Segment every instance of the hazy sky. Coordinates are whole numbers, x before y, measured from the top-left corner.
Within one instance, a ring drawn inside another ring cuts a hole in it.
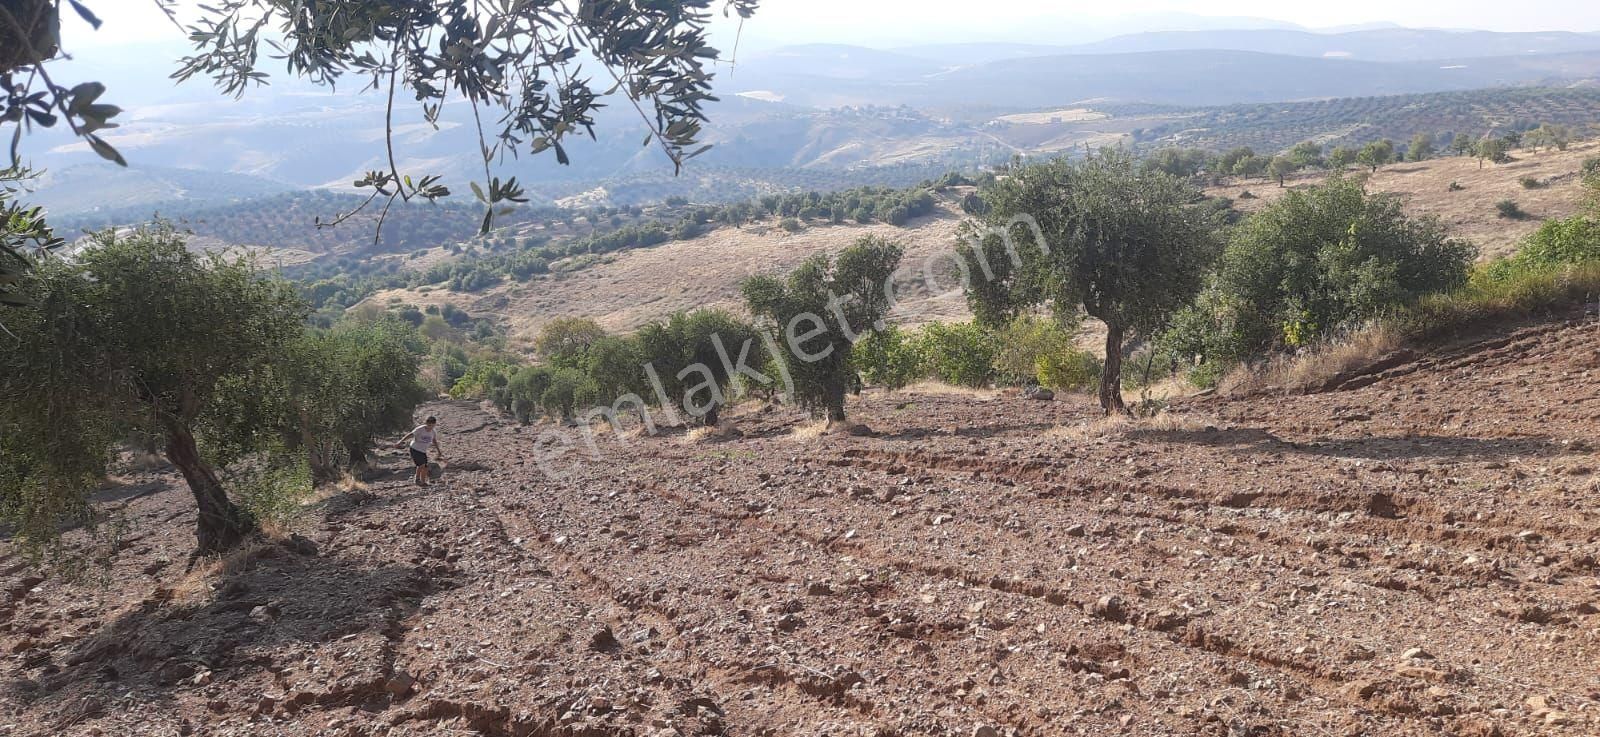
[[[1072,35],[1127,31],[1129,23],[1109,20],[1107,16],[1133,16],[1142,21],[1153,21],[1147,17],[1173,13],[1207,16],[1254,16],[1318,27],[1388,21],[1410,26],[1511,30],[1561,30],[1600,31],[1600,3],[1595,0],[1342,0],[1331,2],[1286,2],[1282,0],[1118,0],[1113,13],[1106,13],[1107,3],[1042,0],[763,0],[756,17],[745,28],[745,40],[755,46],[800,42],[828,42],[882,44],[998,40],[1069,43],[1086,40]],[[134,41],[181,40],[182,36],[156,9],[151,0],[88,0],[88,5],[108,23],[97,33],[75,19],[64,30],[69,47],[117,45]]]

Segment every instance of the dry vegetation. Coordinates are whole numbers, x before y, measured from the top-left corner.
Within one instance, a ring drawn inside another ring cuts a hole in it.
[[[1484,259],[1510,254],[1524,236],[1536,229],[1543,219],[1571,216],[1580,208],[1583,195],[1578,171],[1585,158],[1600,154],[1600,142],[1577,143],[1566,151],[1547,150],[1538,154],[1530,150],[1513,151],[1514,161],[1503,164],[1484,163],[1481,168],[1476,158],[1451,157],[1395,164],[1383,168],[1369,177],[1369,190],[1399,193],[1411,214],[1439,216],[1454,234],[1477,243]],[[1209,193],[1234,198],[1236,207],[1247,212],[1258,210],[1287,192],[1274,181],[1258,180],[1212,188]],[[1508,220],[1498,216],[1494,204],[1507,198],[1515,201],[1531,216],[1524,220]],[[1290,180],[1290,188],[1310,186],[1323,181],[1323,173],[1302,175]],[[1531,176],[1547,185],[1536,189],[1525,188],[1519,180]],[[1239,199],[1244,191],[1257,195],[1255,199]],[[1451,192],[1451,183],[1459,183],[1464,189]],[[1364,171],[1351,170],[1351,175],[1364,175]]]
[[[752,275],[786,271],[814,253],[839,252],[867,234],[903,240],[908,246],[905,262],[908,274],[895,318],[904,325],[965,318],[968,308],[955,280],[944,280],[942,294],[933,295],[920,276],[929,269],[942,276],[951,266],[943,257],[954,245],[961,214],[943,204],[938,214],[914,220],[904,229],[886,224],[815,226],[791,234],[765,223],[737,228],[720,228],[699,238],[610,254],[586,268],[516,284],[503,284],[478,294],[460,294],[436,287],[378,292],[367,301],[385,306],[395,300],[421,306],[452,303],[477,315],[499,318],[509,329],[514,346],[526,346],[548,321],[561,316],[591,317],[610,331],[628,331],[676,311],[716,306],[742,312],[745,308],[737,293],[740,283]]]

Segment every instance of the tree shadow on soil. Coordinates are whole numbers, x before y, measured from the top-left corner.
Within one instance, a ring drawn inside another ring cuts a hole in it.
[[[1164,443],[1180,443],[1221,448],[1232,448],[1255,453],[1293,453],[1339,458],[1377,461],[1439,459],[1472,460],[1496,460],[1508,458],[1558,455],[1566,450],[1550,438],[1536,437],[1512,438],[1481,438],[1421,435],[1405,437],[1374,436],[1362,438],[1318,439],[1302,441],[1286,441],[1262,429],[1243,428],[1211,431],[1136,429],[1127,431],[1125,437],[1131,440]]]
[[[238,680],[271,687],[271,674],[300,663],[308,651],[338,647],[341,653],[324,653],[321,660],[339,665],[310,676],[327,690],[287,697],[286,709],[335,699],[354,704],[383,696],[383,686],[393,667],[392,634],[426,595],[457,586],[441,563],[368,567],[318,556],[309,541],[297,538],[281,543],[262,543],[234,554],[207,592],[185,591],[205,584],[195,577],[175,582],[175,588],[160,587],[138,604],[79,642],[61,659],[39,658],[5,687],[24,704],[108,703],[119,697],[152,702],[174,702],[180,694],[198,692],[197,678],[205,677],[216,683]],[[339,672],[346,669],[351,678],[341,685]],[[238,708],[256,707],[254,700]]]

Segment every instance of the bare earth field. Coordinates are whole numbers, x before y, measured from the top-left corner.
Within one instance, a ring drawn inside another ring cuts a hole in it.
[[[129,473],[102,500],[132,523],[102,580],[78,583],[32,573],[16,550],[2,546],[0,735],[867,735],[1374,735],[1593,735],[1600,731],[1599,448],[1592,437],[1600,411],[1600,324],[1554,324],[1402,366],[1360,389],[1308,396],[1181,400],[1161,419],[1134,424],[1098,422],[1086,397],[1041,404],[1006,395],[939,392],[864,395],[849,408],[873,436],[820,435],[794,410],[747,403],[734,413],[741,434],[725,439],[599,437],[600,460],[568,452],[569,479],[555,483],[538,472],[547,426],[520,427],[468,403],[433,404],[455,467],[433,488],[409,486],[397,455],[384,458],[368,489],[336,492],[306,510],[292,537],[186,577],[192,505],[171,472]]]
[[[1371,175],[1368,190],[1400,194],[1409,214],[1438,216],[1449,227],[1452,234],[1475,242],[1485,258],[1509,255],[1526,235],[1537,229],[1544,219],[1567,217],[1579,211],[1584,196],[1579,171],[1584,159],[1600,154],[1600,143],[1590,142],[1573,145],[1566,151],[1548,150],[1539,153],[1521,149],[1512,153],[1515,160],[1504,164],[1484,163],[1481,169],[1476,158],[1446,157],[1421,162],[1392,164]],[[1257,181],[1212,189],[1208,192],[1233,198],[1237,207],[1249,213],[1280,197],[1287,189],[1279,187],[1275,181]],[[1515,200],[1530,217],[1524,220],[1500,219],[1494,205],[1504,199]],[[1290,188],[1320,184],[1325,174],[1312,174],[1289,180]],[[1531,176],[1548,185],[1537,189],[1526,189],[1518,180]],[[1466,189],[1452,192],[1449,188],[1454,181]],[[1245,190],[1259,199],[1238,199]]]

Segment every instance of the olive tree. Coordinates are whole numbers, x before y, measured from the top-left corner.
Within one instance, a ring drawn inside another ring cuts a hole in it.
[[[435,200],[450,194],[437,175],[402,170],[392,121],[397,99],[414,98],[427,122],[438,124],[452,99],[465,99],[472,113],[466,124],[477,126],[484,179],[471,185],[475,195],[486,207],[483,228],[486,233],[497,210],[526,199],[514,178],[502,182],[491,169],[507,155],[553,151],[559,163],[569,163],[562,141],[572,134],[593,134],[594,114],[610,90],[620,90],[676,169],[707,148],[698,145],[719,52],[707,43],[713,0],[667,0],[655,2],[469,2],[465,0],[322,0],[313,3],[276,0],[222,0],[196,5],[169,0],[152,0],[188,36],[194,51],[178,63],[175,79],[210,78],[226,94],[237,96],[270,80],[261,47],[291,75],[330,88],[352,75],[365,82],[365,90],[385,97],[382,167],[369,172],[355,185],[372,191],[367,204],[382,200],[385,213],[396,200]],[[107,88],[98,82],[55,79],[64,58],[60,18],[64,6],[98,28],[94,7],[111,0],[8,0],[0,5],[0,133],[20,136],[24,128],[65,125],[102,157],[126,165],[122,155],[99,134],[123,111],[102,101]],[[722,14],[752,17],[758,0],[722,0]]]
[[[103,474],[113,445],[133,433],[159,437],[167,457],[182,474],[197,504],[197,553],[216,553],[234,546],[253,528],[253,520],[228,497],[212,463],[203,457],[195,436],[212,418],[232,411],[216,401],[229,378],[250,374],[279,359],[302,331],[308,308],[289,284],[262,278],[248,262],[194,254],[170,227],[160,225],[124,234],[101,232],[69,262],[45,259],[20,280],[19,291],[30,304],[8,311],[8,349],[0,352],[0,416],[7,431],[0,436],[6,468],[0,475],[5,511],[26,538],[49,539],[61,515],[85,512],[87,496]]]
[[[1393,142],[1388,139],[1383,139],[1369,143],[1361,149],[1357,155],[1357,162],[1370,168],[1371,172],[1375,172],[1380,168],[1392,162],[1396,156]]]
[[[1148,334],[1197,293],[1218,249],[1216,215],[1199,206],[1200,194],[1185,182],[1159,172],[1143,170],[1128,153],[1107,150],[1078,161],[1060,159],[1012,168],[984,194],[992,209],[979,225],[970,224],[960,253],[968,278],[967,300],[980,320],[994,326],[1004,325],[1032,306],[1047,306],[1059,314],[1070,315],[1080,310],[1106,324],[1104,371],[1099,400],[1105,413],[1126,412],[1120,386],[1121,368],[1128,332]]]
[[[25,207],[15,200],[25,184],[34,177],[30,171],[16,167],[0,169],[0,306],[15,306],[23,303],[23,299],[14,288],[29,264],[30,256],[59,247],[63,243],[45,223],[43,207]]]
[[[670,402],[674,411],[680,410],[709,427],[719,424],[721,410],[728,402],[739,365],[760,349],[759,336],[754,327],[721,310],[706,309],[690,313],[676,313],[667,320],[646,325],[637,335],[638,355],[649,368],[648,380],[660,383],[660,400]],[[634,364],[634,372],[642,372],[644,367]]]
[[[1421,162],[1433,157],[1435,149],[1435,139],[1432,133],[1418,132],[1413,137],[1407,149],[1407,159],[1412,162]]]
[[[892,304],[888,286],[905,251],[899,243],[874,236],[865,236],[834,258],[822,253],[808,258],[784,278],[770,275],[757,276],[745,282],[741,290],[752,313],[766,320],[785,349],[780,351],[798,403],[834,423],[845,421],[845,397],[851,387],[859,383],[853,356],[855,343],[868,333],[882,327]]]

